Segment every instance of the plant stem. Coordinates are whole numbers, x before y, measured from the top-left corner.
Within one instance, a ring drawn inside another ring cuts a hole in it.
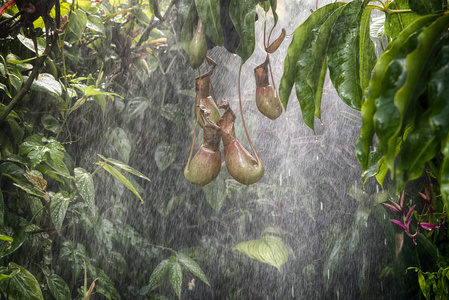
[[[411,13],[412,13],[412,10],[411,9],[397,10],[393,10],[389,8],[385,8],[384,11],[385,13],[390,15],[394,14]]]

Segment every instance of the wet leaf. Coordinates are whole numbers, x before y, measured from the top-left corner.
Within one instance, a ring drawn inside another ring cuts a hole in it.
[[[419,15],[423,15],[430,14],[442,11],[443,9],[443,1],[439,0],[408,0],[408,4],[411,10]]]
[[[178,253],[177,257],[180,263],[187,269],[205,283],[209,286],[210,286],[210,284],[207,279],[207,278],[202,270],[198,264],[192,259],[188,256],[182,253]]]
[[[183,48],[186,52],[189,52],[190,43],[193,37],[194,28],[195,24],[194,25],[195,11],[195,0],[185,0],[181,1],[179,9],[179,16],[181,20],[182,25],[181,36],[181,44]]]
[[[41,122],[45,129],[54,133],[58,133],[60,130],[60,124],[58,120],[51,115],[50,114],[46,114],[42,116],[41,121]]]
[[[56,300],[64,300],[69,299],[71,298],[71,294],[69,288],[64,280],[59,276],[55,274],[51,274],[47,279],[47,283],[50,291],[53,296]]]
[[[286,247],[281,238],[271,235],[266,234],[261,239],[244,242],[237,244],[233,249],[239,251],[251,258],[267,264],[271,265],[275,267],[280,271],[280,267],[288,260],[288,252]]]
[[[65,218],[68,207],[70,203],[70,197],[66,194],[65,194],[61,192],[55,194],[53,193],[50,194],[50,213],[53,224],[55,228],[59,235],[61,235],[62,226]]]
[[[169,276],[170,282],[175,292],[178,297],[178,299],[181,299],[182,285],[182,270],[181,265],[177,260],[176,256],[171,256],[169,259]]]
[[[102,165],[104,169],[116,178],[123,184],[131,191],[143,202],[143,200],[140,195],[137,191],[136,189],[118,170],[111,166],[106,163],[102,164]]]
[[[150,277],[148,289],[151,291],[152,290],[156,287],[168,271],[169,267],[169,261],[170,260],[166,259],[159,263],[153,271]]]
[[[371,23],[371,14],[372,8],[366,8],[363,12],[360,24],[359,53],[359,61],[360,65],[359,69],[360,73],[360,85],[363,93],[368,87],[371,76],[372,71],[377,60],[375,52],[375,46],[373,42],[370,37]]]
[[[71,31],[77,38],[77,40],[80,40],[85,29],[87,24],[87,16],[85,12],[81,9],[77,9],[71,13],[68,25],[68,27]]]
[[[229,8],[229,14],[237,32],[240,38],[240,42],[235,52],[242,58],[242,65],[251,56],[255,48],[255,26],[256,8],[256,4],[255,0],[231,0]]]
[[[55,97],[61,96],[62,92],[62,88],[59,82],[54,79],[53,75],[52,75],[48,73],[41,73],[43,74],[39,74],[39,78],[36,80],[34,80],[31,86],[31,90],[38,92],[46,93],[51,95]],[[28,79],[28,76],[23,76],[23,80],[25,83]]]
[[[95,199],[95,191],[93,179],[92,174],[88,172],[82,168],[75,168],[75,182],[78,189],[79,193],[82,197],[88,206],[94,216],[96,214]]]
[[[124,163],[119,161],[112,158],[106,158],[103,156],[99,154],[98,155],[99,157],[103,159],[103,160],[120,168],[130,173],[148,181],[152,181],[151,180],[140,172],[133,168],[128,165],[124,164]]]
[[[218,46],[223,46],[223,33],[221,25],[220,16],[220,0],[195,0],[197,11],[203,25],[205,33],[214,44]]]
[[[385,27],[385,32],[388,38],[389,43],[397,36],[407,27],[414,21],[418,18],[418,15],[411,13],[405,13],[403,14],[386,14]],[[395,0],[390,3],[389,8],[395,10],[404,10],[409,9],[408,0]]]
[[[318,23],[322,23],[339,7],[346,4],[336,2],[322,7],[317,10],[305,21],[296,29],[292,41],[289,46],[284,62],[284,70],[279,89],[279,96],[284,108],[286,108],[295,80],[297,72],[297,62],[304,44],[309,35]]]
[[[162,171],[169,167],[174,161],[176,157],[176,147],[173,143],[173,145],[165,144],[161,144],[159,145],[158,145],[155,151],[154,157],[155,157],[156,164],[160,171]]]
[[[102,33],[103,36],[105,36],[105,28],[102,20],[99,16],[95,15],[89,15],[87,18],[86,27],[92,30],[97,32]]]
[[[221,209],[227,197],[227,188],[226,177],[222,176],[219,174],[216,179],[202,188],[207,201],[212,208],[217,212]]]
[[[34,53],[35,53],[35,49],[33,40],[24,36],[20,34],[18,35],[17,36],[18,40],[27,48]],[[46,42],[43,38],[39,37],[36,38],[38,49],[39,54],[40,56],[43,52],[44,53],[46,46]]]
[[[8,291],[8,298],[11,300],[44,300],[40,286],[38,282],[34,276],[26,269],[21,266],[11,262],[8,266],[8,271],[12,272],[9,279],[0,281],[0,287],[2,291]]]
[[[369,1],[356,0],[351,2],[346,5],[334,24],[327,54],[329,70],[329,74],[333,84],[336,89],[339,96],[347,105],[356,110],[361,110],[362,90],[360,84],[360,67],[359,62],[360,58],[359,41],[360,37],[359,29],[364,8]]]
[[[23,230],[15,230],[11,237],[13,239],[12,243],[8,245],[6,244],[4,245],[0,248],[1,252],[1,256],[2,258],[14,252],[22,246],[25,241],[27,235],[26,234]]]

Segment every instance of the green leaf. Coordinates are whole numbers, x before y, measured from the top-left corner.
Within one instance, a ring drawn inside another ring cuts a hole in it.
[[[15,230],[11,238],[13,239],[12,243],[8,245],[4,245],[0,248],[1,252],[1,258],[2,258],[14,252],[22,246],[25,241],[27,234],[22,230]]]
[[[329,50],[327,54],[328,58],[329,73],[333,84],[336,89],[339,96],[347,105],[356,110],[360,110],[363,92],[360,85],[360,75],[359,54],[360,56],[359,43],[360,36],[359,29],[363,11],[367,1],[357,0],[347,4],[334,24],[331,38],[329,42]]]
[[[218,46],[223,46],[223,33],[221,25],[220,16],[220,0],[195,0],[197,10],[199,17],[201,20],[206,34],[213,43]]]
[[[77,9],[71,13],[68,25],[68,27],[71,31],[77,38],[77,40],[80,40],[86,27],[87,23],[87,16],[85,12],[81,9]]]
[[[295,30],[292,41],[289,46],[284,62],[284,70],[279,89],[279,96],[284,108],[286,108],[298,70],[296,64],[304,44],[307,38],[317,24],[322,23],[339,7],[347,4],[343,3],[335,2],[322,7],[317,10]]]
[[[109,149],[105,151],[108,156],[115,157],[119,156],[123,162],[128,163],[131,150],[131,144],[127,134],[121,127],[117,127],[107,132],[108,136],[107,141],[109,145]]]
[[[120,168],[130,173],[148,181],[152,181],[151,180],[140,172],[133,168],[119,161],[112,158],[106,158],[103,156],[99,154],[98,155],[99,157],[103,159],[103,160]]]
[[[64,280],[59,276],[55,274],[51,274],[47,279],[47,283],[50,291],[53,296],[56,300],[62,300],[71,299],[71,294],[69,288]]]
[[[222,176],[220,173],[215,180],[210,183],[206,185],[202,188],[207,201],[212,208],[217,212],[221,209],[226,199],[227,195],[227,188],[226,177]]]
[[[103,36],[105,36],[105,28],[102,20],[99,16],[95,15],[89,15],[87,18],[86,27],[92,30],[97,32],[102,33]]]
[[[187,269],[205,283],[209,286],[210,286],[210,284],[207,279],[207,278],[202,270],[198,264],[192,259],[188,256],[182,253],[178,253],[177,257],[180,263]]]
[[[278,20],[278,16],[276,12],[277,4],[277,0],[270,0],[270,4],[274,18],[275,22],[273,26],[276,26]]]
[[[7,120],[10,127],[14,142],[15,145],[18,145],[22,143],[22,140],[24,135],[24,131],[22,127],[17,123],[15,119],[9,119]]]
[[[427,283],[423,274],[421,271],[418,271],[418,280],[420,288],[424,295],[427,300],[431,300],[432,299],[430,295],[431,286],[427,284]]]
[[[159,263],[153,271],[150,277],[148,289],[151,291],[152,290],[156,287],[161,280],[168,271],[169,267],[169,261],[170,260],[166,259]]]
[[[40,286],[38,282],[34,276],[26,269],[21,266],[11,262],[8,266],[9,271],[19,270],[18,272],[14,272],[8,280],[0,280],[0,288],[4,293],[8,295],[9,300],[44,300]]]
[[[286,247],[281,238],[271,235],[266,234],[261,239],[244,242],[237,244],[233,249],[245,254],[246,255],[251,258],[267,264],[271,265],[275,267],[280,271],[280,267],[288,260],[288,251]]]
[[[256,8],[256,4],[255,0],[231,0],[229,8],[229,14],[237,32],[240,38],[240,42],[235,52],[242,58],[242,65],[251,56],[255,48],[255,26]]]
[[[441,184],[440,188],[444,205],[448,208],[449,208],[449,135],[442,144],[442,145],[444,156],[443,162],[441,166],[440,175],[440,184]]]
[[[169,276],[170,282],[175,292],[179,299],[181,298],[182,286],[182,269],[180,264],[177,260],[176,256],[171,256],[169,259]]]
[[[31,89],[37,92],[41,92],[44,93],[49,94],[55,97],[61,96],[62,92],[62,88],[59,82],[54,79],[53,75],[52,75],[48,73],[41,73],[43,74],[39,74],[39,77],[36,81],[36,79],[32,82]],[[28,76],[23,76],[23,80],[25,83],[28,79]]]
[[[176,157],[176,148],[175,144],[171,145],[165,143],[157,146],[155,152],[154,156],[156,163],[156,164],[160,171],[162,171],[169,167],[174,161]]]
[[[79,193],[82,197],[88,206],[94,216],[96,214],[95,197],[95,191],[93,179],[92,174],[88,172],[82,168],[75,168],[75,182],[78,189]]]
[[[118,170],[111,166],[106,163],[101,163],[104,169],[116,178],[123,184],[131,191],[143,202],[143,200],[140,195],[132,184],[121,174]]]
[[[415,13],[419,15],[423,15],[430,14],[442,11],[443,9],[443,4],[444,2],[440,0],[408,0],[408,4],[411,10]]]
[[[4,212],[5,206],[3,194],[1,190],[0,191],[0,228],[3,228],[4,226]]]
[[[375,65],[377,58],[375,52],[375,47],[374,42],[370,39],[371,21],[371,14],[372,8],[367,8],[363,11],[362,18],[360,24],[359,54],[359,58],[360,68],[359,66],[360,76],[359,74],[362,92],[365,92],[368,87],[371,77],[371,73]]]
[[[35,48],[33,40],[29,38],[24,37],[24,36],[20,34],[18,35],[17,36],[18,40],[27,48],[34,53],[35,53]],[[39,37],[36,38],[38,49],[38,51],[40,55],[44,53],[46,46],[46,42],[43,38]]]
[[[45,129],[54,133],[58,133],[60,130],[60,124],[58,120],[51,115],[49,114],[44,114],[41,119],[41,122]]]
[[[194,0],[183,0],[180,4],[179,11],[179,15],[181,22],[182,26],[181,33],[181,45],[183,49],[187,52],[189,52],[190,43],[193,37],[194,28],[195,24],[194,25],[195,11],[195,4]]]
[[[337,8],[334,12],[323,17],[313,28],[304,43],[297,59],[296,66],[295,88],[297,97],[301,107],[302,115],[305,124],[314,130],[314,118],[316,110],[320,110],[316,105],[316,101],[321,99],[321,92],[319,88],[324,82],[325,77],[322,73],[323,67],[325,72],[327,66],[326,59],[326,52],[332,29],[335,21],[338,17],[344,7],[342,6]]]
[[[418,15],[411,13],[405,13],[401,14],[386,14],[385,25],[385,32],[388,38],[389,43],[397,36],[406,28],[418,18]],[[389,8],[393,10],[404,10],[409,9],[408,0],[396,0],[390,3]]]
[[[11,245],[13,241],[13,238],[9,237],[10,236],[2,235],[0,233],[0,240],[6,241],[7,242]]]
[[[65,218],[68,207],[70,203],[70,197],[66,194],[60,192],[55,194],[53,193],[50,194],[50,213],[52,221],[58,234],[61,235],[62,226]]]

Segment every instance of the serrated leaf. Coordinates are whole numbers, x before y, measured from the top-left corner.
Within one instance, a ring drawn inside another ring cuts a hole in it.
[[[64,280],[59,276],[55,274],[51,274],[47,279],[47,283],[50,291],[53,296],[56,300],[64,300],[69,299],[71,298],[71,294],[69,288]]]
[[[182,269],[180,264],[177,260],[176,256],[171,256],[169,259],[169,276],[170,282],[175,292],[178,297],[178,299],[181,299],[182,285]]]
[[[7,280],[0,280],[0,289],[3,291],[8,291],[8,296],[9,300],[44,300],[41,289],[39,283],[36,279],[28,270],[21,266],[11,262],[8,266],[8,271],[13,273],[8,275],[12,276]]]
[[[330,14],[336,10],[336,9],[341,6],[346,4],[344,3],[335,2],[322,7],[317,10],[295,30],[292,41],[289,46],[287,52],[284,62],[284,70],[279,89],[279,96],[285,110],[286,109],[296,76],[298,70],[296,64],[304,43],[316,24],[321,23],[328,18]]]
[[[362,92],[359,75],[360,70],[359,61],[359,30],[362,14],[367,1],[357,0],[351,2],[346,5],[334,24],[331,38],[329,42],[329,51],[327,52],[328,60],[329,74],[334,87],[335,87],[340,98],[344,102],[353,109],[360,110],[362,98]]]
[[[178,253],[177,257],[180,263],[187,269],[205,283],[209,286],[210,286],[210,284],[207,279],[207,278],[202,270],[198,264],[192,259],[188,256],[182,253]]]
[[[148,181],[152,181],[151,180],[140,172],[133,168],[128,165],[124,164],[124,163],[119,161],[112,158],[106,158],[103,156],[99,154],[98,155],[99,157],[103,159],[103,160],[116,166],[130,173]]]
[[[218,46],[223,46],[223,33],[221,25],[220,16],[220,0],[195,0],[197,10],[199,17],[201,20],[206,34],[213,43]]]
[[[51,193],[50,196],[50,213],[53,224],[55,228],[59,235],[61,235],[62,226],[65,218],[68,207],[70,203],[70,197],[66,194],[64,194],[61,192],[55,194]]]
[[[102,164],[102,165],[104,169],[116,178],[123,184],[131,191],[143,202],[143,200],[140,195],[132,184],[121,174],[118,170],[111,166],[106,163]]]
[[[75,182],[78,189],[79,193],[82,197],[91,211],[94,216],[96,214],[95,199],[95,191],[93,179],[92,174],[88,172],[82,168],[75,168]]]
[[[280,272],[280,268],[288,259],[288,251],[283,242],[282,239],[276,236],[266,234],[261,239],[244,242],[237,244],[233,249],[243,253],[251,258],[270,265],[276,267]]]
[[[240,38],[240,42],[235,52],[242,58],[242,65],[251,56],[255,48],[255,24],[256,8],[256,4],[255,0],[231,0],[229,8],[229,14],[234,25],[237,33]]]
[[[162,171],[169,167],[174,161],[176,157],[176,149],[175,145],[170,145],[165,143],[157,146],[155,152],[154,156],[156,164],[160,171]]]
[[[150,277],[148,290],[153,290],[158,284],[164,276],[168,271],[169,267],[169,261],[170,260],[166,259],[159,263],[153,271]]]

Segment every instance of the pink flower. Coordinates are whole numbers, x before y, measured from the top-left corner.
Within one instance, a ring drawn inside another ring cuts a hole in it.
[[[422,228],[426,230],[431,231],[438,228],[440,227],[432,223],[419,223],[419,224]]]

